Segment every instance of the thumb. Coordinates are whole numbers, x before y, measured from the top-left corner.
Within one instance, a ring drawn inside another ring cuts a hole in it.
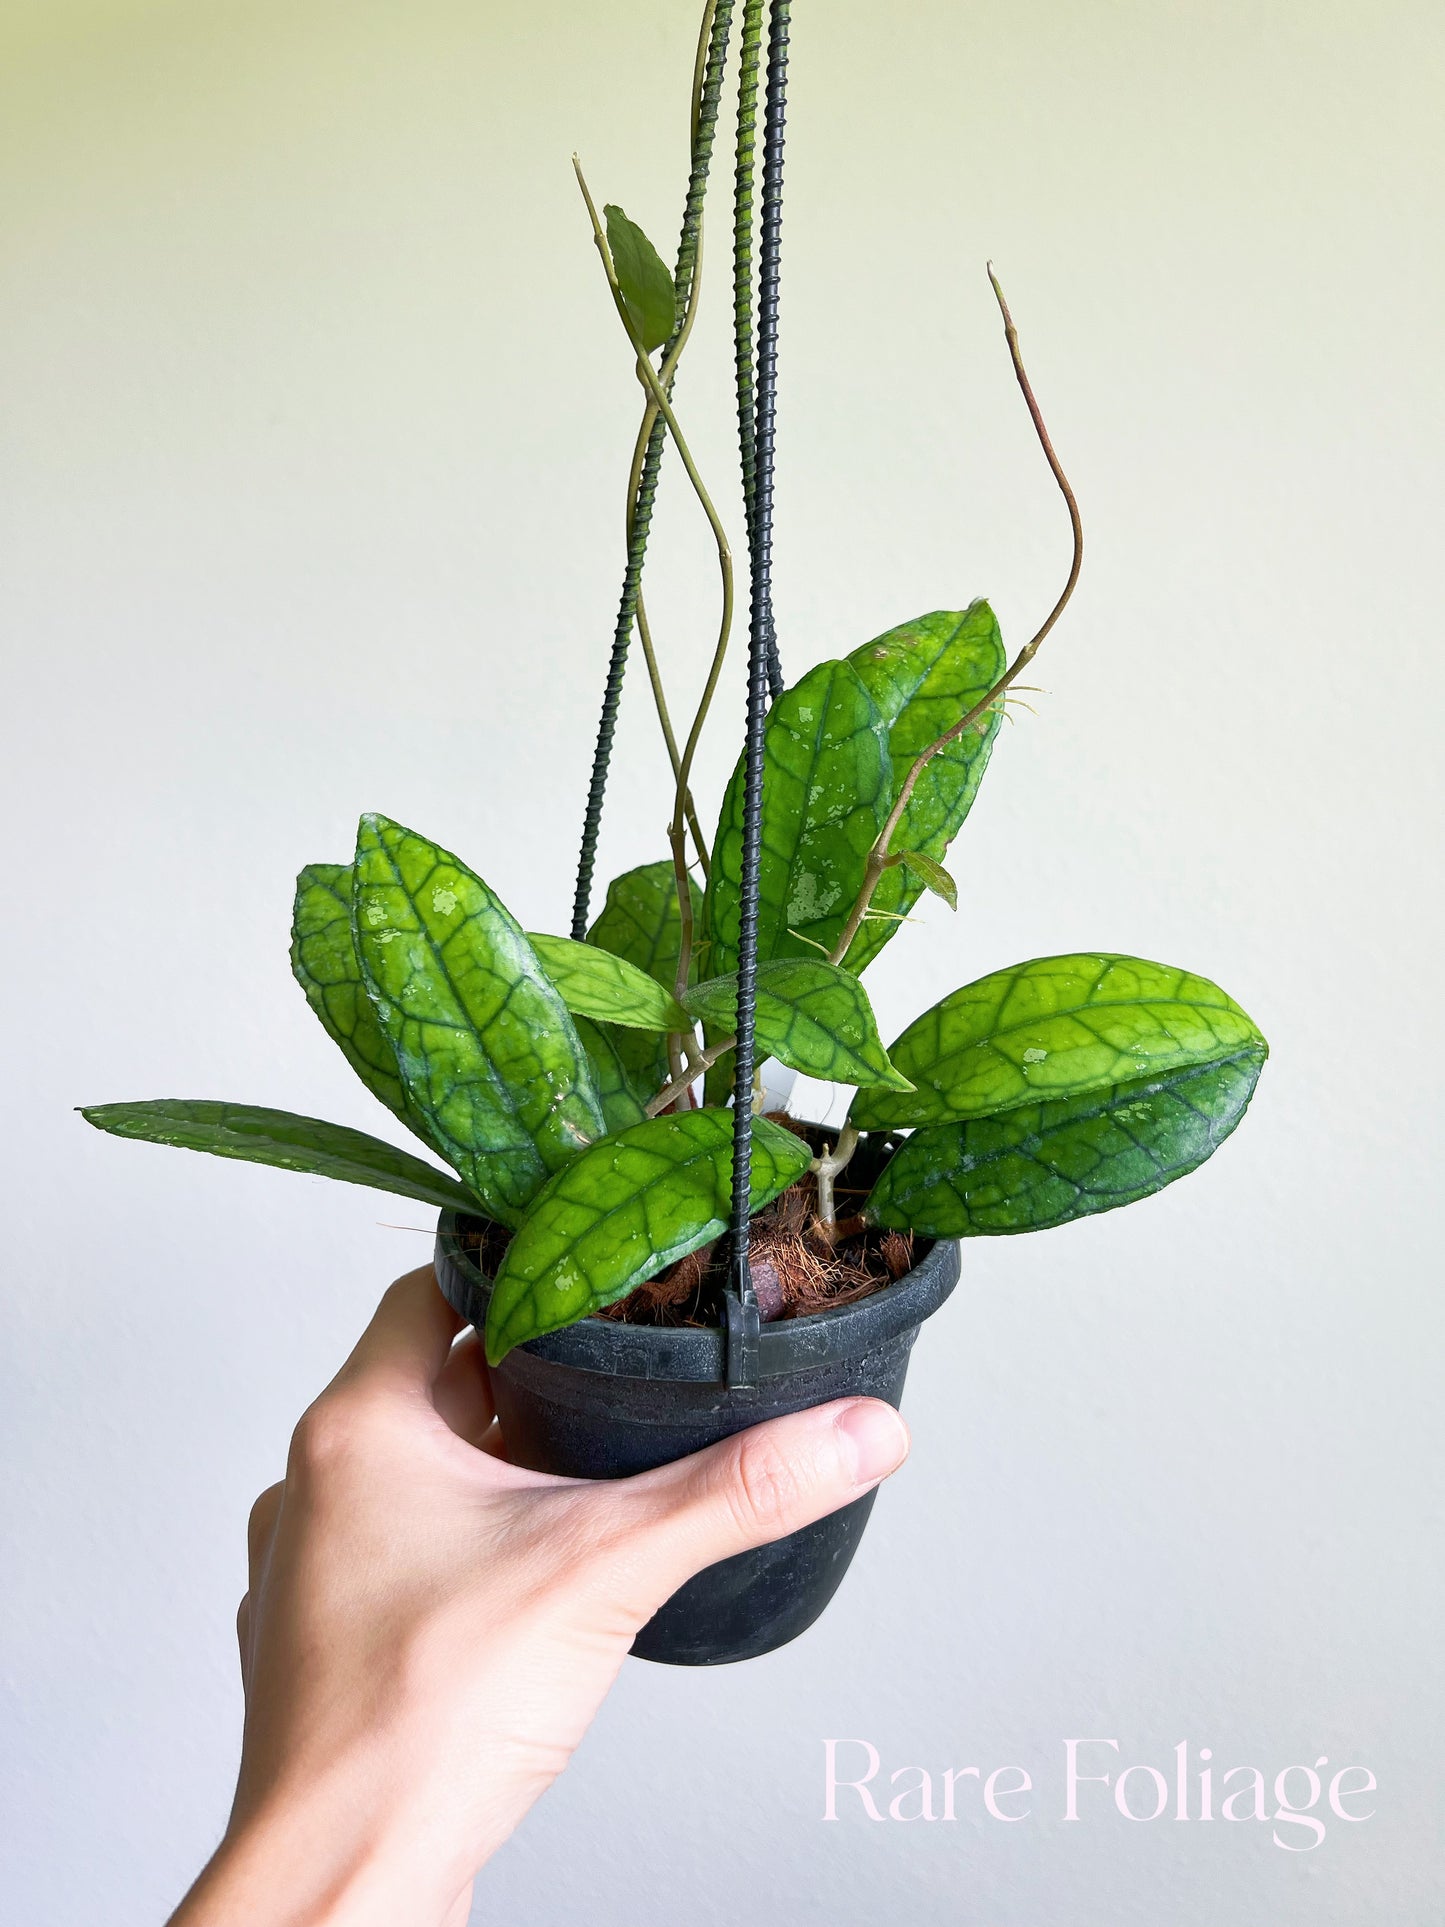
[[[649,1521],[634,1552],[658,1598],[664,1598],[695,1573],[717,1561],[783,1537],[861,1497],[899,1467],[911,1444],[905,1423],[890,1405],[872,1398],[852,1398],[779,1417],[735,1435],[692,1456],[627,1481],[646,1502]]]

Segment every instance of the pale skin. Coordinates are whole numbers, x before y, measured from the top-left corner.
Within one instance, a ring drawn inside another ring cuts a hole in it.
[[[784,1535],[871,1490],[907,1456],[907,1429],[886,1403],[852,1398],[774,1420],[658,1471],[604,1483],[567,1479],[515,1468],[504,1459],[476,1335],[463,1336],[428,1267],[394,1283],[344,1368],[301,1418],[292,1439],[284,1481],[260,1495],[249,1525],[249,1587],[237,1617],[246,1710],[239,1781],[226,1837],[171,1922],[182,1927],[465,1927],[474,1876],[567,1763],[616,1676],[638,1629],[685,1579],[712,1562]]]

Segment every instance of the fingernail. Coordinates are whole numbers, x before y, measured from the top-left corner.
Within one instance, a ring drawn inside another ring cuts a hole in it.
[[[855,1482],[861,1486],[874,1485],[895,1470],[907,1455],[910,1443],[907,1428],[897,1413],[888,1404],[875,1400],[858,1400],[845,1407],[838,1416],[836,1425],[853,1457]]]

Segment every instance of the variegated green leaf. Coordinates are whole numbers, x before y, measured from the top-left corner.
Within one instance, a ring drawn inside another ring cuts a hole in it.
[[[630,1089],[645,1102],[658,1093],[670,1079],[670,1066],[666,1038],[657,1034],[618,1027],[610,1031],[612,1043]]]
[[[953,992],[912,1024],[889,1050],[895,1067],[917,1087],[912,1095],[861,1091],[851,1107],[850,1120],[861,1129],[904,1127],[994,1115],[1040,1098],[1073,1096],[1172,1069],[1209,1063],[1242,1047],[1263,1046],[1254,1022],[1215,983],[1181,969],[1107,953],[1080,953],[1038,960],[1002,970]]]
[[[498,1220],[512,1225],[546,1179],[605,1131],[600,1101],[573,1021],[519,926],[484,882],[449,852],[384,817],[369,815],[361,818],[354,869],[354,928],[362,969],[383,1029],[391,1040],[409,1097],[426,1116],[436,1143]]]
[[[760,1056],[771,1055],[784,1065],[825,1081],[902,1090],[907,1086],[891,1064],[879,1038],[871,1005],[857,977],[820,959],[786,958],[759,965],[756,978],[755,1031]],[[687,1007],[723,1035],[736,1029],[737,975],[706,980],[688,993]]]
[[[293,912],[291,958],[293,973],[323,1026],[367,1088],[430,1147],[436,1149],[426,1119],[408,1099],[390,1039],[383,1030],[364,984],[351,926],[352,878],[350,865],[318,864],[303,868],[297,879]]]
[[[600,1100],[607,1133],[616,1134],[644,1120],[646,1102],[667,1080],[667,1062],[664,1040],[661,1077],[652,1082],[636,1081],[619,1047],[619,1040],[625,1037],[651,1044],[657,1041],[636,1031],[614,1030],[612,1026],[593,1022],[585,1016],[574,1015],[574,1023],[586,1053]]]
[[[999,1115],[926,1127],[911,1135],[886,1166],[865,1208],[873,1223],[945,1238],[1007,1234],[1046,1229],[1151,1195],[1199,1166],[1236,1127],[1249,1101],[1267,1054],[1262,1045],[1247,1045],[1204,1065],[1195,1064],[1064,1098],[1030,1102]]]
[[[532,1205],[509,1245],[494,1286],[486,1328],[487,1357],[494,1365],[515,1346],[584,1317],[622,1297],[670,1263],[722,1235],[730,1212],[733,1118],[729,1111],[704,1109],[657,1117],[593,1146],[548,1183]],[[807,1170],[812,1156],[805,1141],[762,1117],[753,1121],[750,1200],[754,1213]]]
[[[886,725],[879,708],[850,663],[828,661],[815,668],[776,701],[766,723],[758,940],[760,962],[788,956],[826,957],[840,935],[861,889],[867,858],[889,812],[890,783]],[[737,968],[744,772],[740,759],[723,801],[706,898],[706,920],[711,946],[706,970],[713,976],[729,974]]]
[[[674,868],[669,860],[638,867],[614,879],[608,889],[604,907],[588,933],[588,942],[625,959],[650,975],[669,993],[674,990],[681,940],[681,928]],[[702,895],[695,882],[688,878],[695,929],[701,921]]]
[[[81,1115],[96,1128],[118,1136],[179,1147],[366,1186],[437,1207],[477,1213],[478,1201],[450,1175],[398,1148],[347,1127],[271,1109],[209,1100],[153,1100],[82,1108]]]
[[[895,797],[916,756],[985,696],[1005,670],[1006,659],[994,614],[987,603],[979,600],[964,611],[940,611],[903,624],[856,650],[848,658],[877,703],[890,732],[891,794]],[[995,709],[981,725],[935,756],[925,767],[889,844],[892,851],[916,851],[940,861],[973,805],[999,726],[1000,714]],[[925,887],[925,878],[895,865],[885,870],[872,899],[870,914],[850,946],[845,965],[858,973],[878,954]]]
[[[692,1027],[687,1014],[651,975],[624,959],[592,944],[529,932],[529,940],[541,964],[571,1012],[603,1022],[662,1033],[685,1031]]]

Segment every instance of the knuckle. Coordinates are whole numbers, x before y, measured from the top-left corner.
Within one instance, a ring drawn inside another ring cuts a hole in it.
[[[760,1531],[773,1538],[787,1530],[800,1490],[795,1470],[770,1436],[754,1432],[739,1435],[724,1488],[740,1529],[753,1534]]]
[[[250,1508],[247,1525],[248,1544],[253,1552],[261,1546],[270,1535],[279,1505],[280,1487],[273,1485],[259,1495]]]
[[[293,1433],[288,1461],[288,1476],[314,1477],[327,1474],[353,1455],[359,1436],[359,1415],[349,1400],[333,1391],[320,1396],[303,1414]]]

